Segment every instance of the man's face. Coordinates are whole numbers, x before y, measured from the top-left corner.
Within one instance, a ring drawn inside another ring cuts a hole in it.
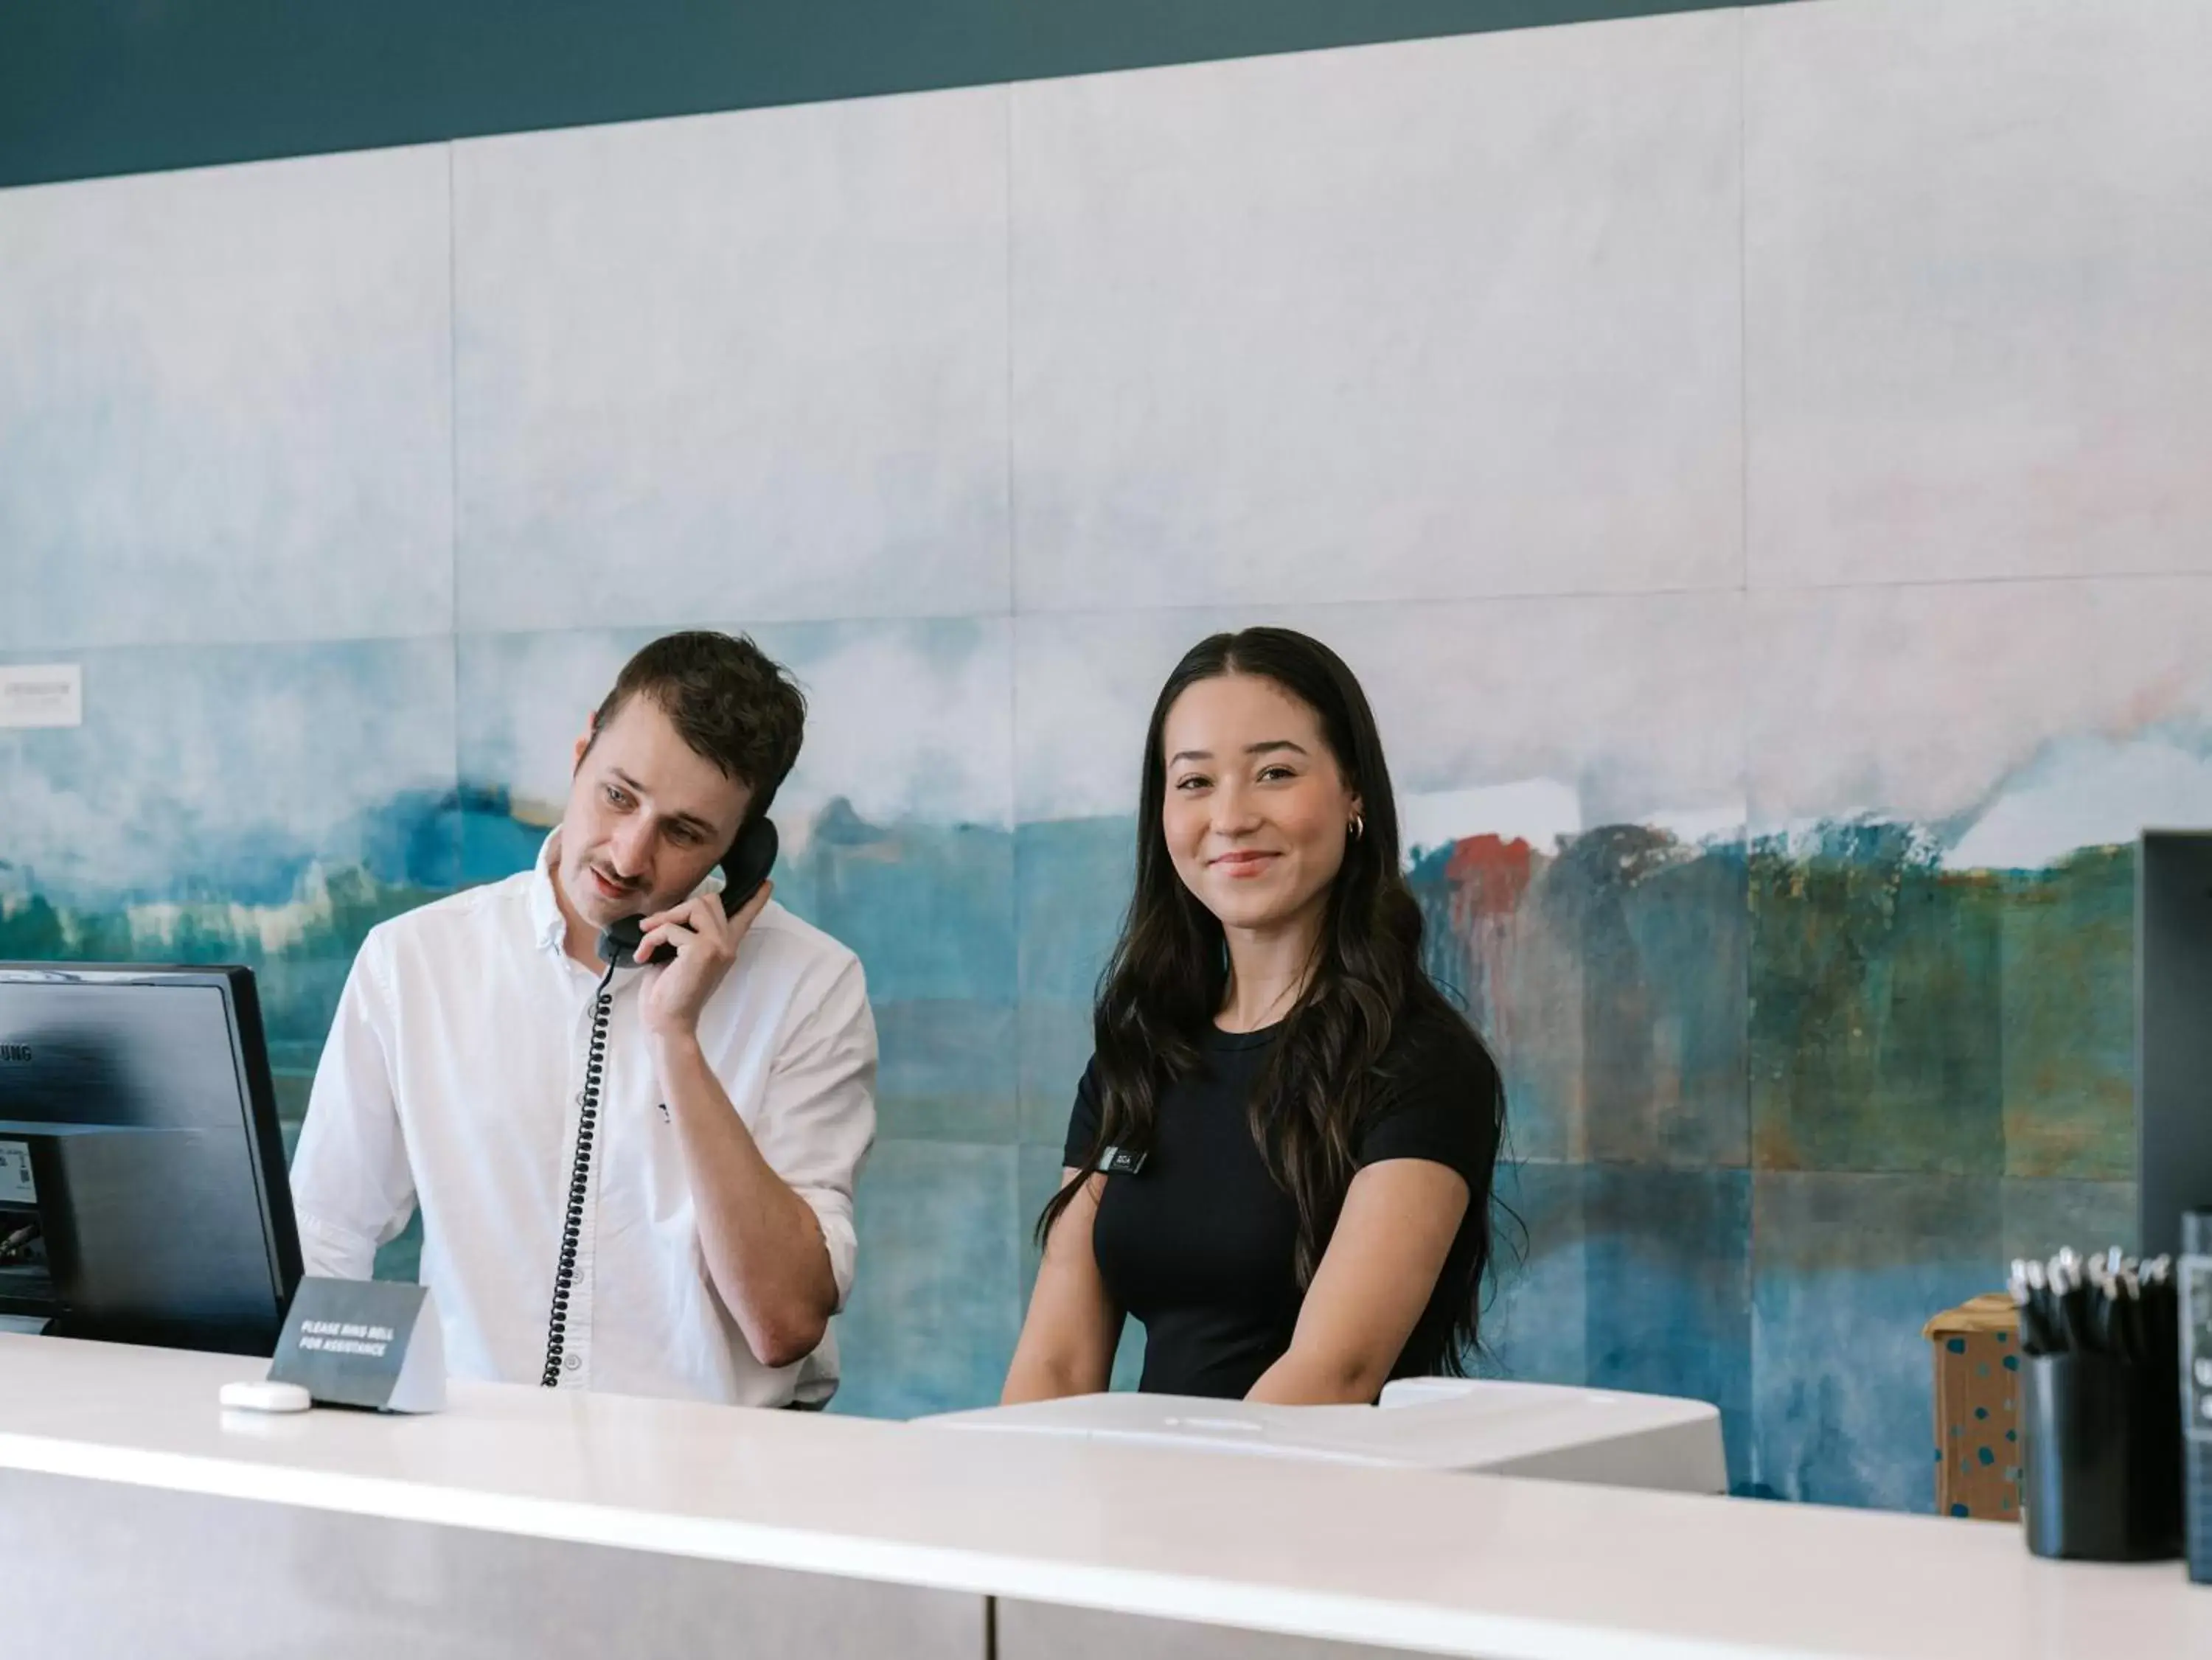
[[[558,878],[572,910],[599,929],[629,915],[657,912],[685,899],[731,846],[750,804],[751,791],[689,747],[659,706],[647,696],[631,696],[603,727],[578,739],[574,779],[561,832]]]

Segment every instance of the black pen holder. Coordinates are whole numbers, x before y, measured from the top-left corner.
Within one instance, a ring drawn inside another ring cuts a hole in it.
[[[2160,1560],[2181,1554],[2181,1440],[2178,1394],[2170,1369],[2097,1354],[2053,1354],[2023,1358],[2020,1421],[2024,1455],[2022,1519],[2029,1551],[2044,1557],[2112,1561]]]

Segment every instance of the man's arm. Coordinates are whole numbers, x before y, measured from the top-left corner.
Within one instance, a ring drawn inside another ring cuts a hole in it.
[[[353,965],[319,1063],[307,1111],[291,1166],[290,1178],[306,1273],[312,1275],[351,1279],[370,1278],[376,1248],[400,1233],[415,1208],[416,1194],[393,1092],[387,1038],[392,1027],[388,999],[370,959],[374,946],[366,943]]]
[[[697,1009],[735,957],[736,947],[769,897],[766,889],[733,918],[722,918],[718,900],[709,895],[668,914],[664,937],[678,947],[678,958],[648,990],[644,1012],[659,1075],[680,1139],[702,1252],[713,1284],[757,1360],[771,1367],[794,1364],[817,1348],[849,1287],[853,1267],[852,1186],[873,1134],[876,1044],[859,965],[850,962],[802,1019],[774,1061],[757,1136],[738,1113],[701,1048],[696,1032]],[[648,930],[638,949],[641,957],[653,948],[656,930]],[[688,954],[701,959],[683,978]]]

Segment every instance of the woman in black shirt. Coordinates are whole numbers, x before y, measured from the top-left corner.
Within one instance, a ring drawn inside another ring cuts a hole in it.
[[[1161,692],[1148,727],[1140,798],[1136,890],[1094,1012],[1094,1051],[1071,1116],[1061,1187],[1040,1221],[1044,1259],[1002,1398],[1010,1403],[1105,1390],[1125,1316],[1146,1326],[1146,1390],[1291,1403],[1372,1401],[1389,1378],[1460,1371],[1473,1348],[1503,1109],[1498,1072],[1482,1043],[1422,968],[1422,916],[1402,877],[1395,805],[1378,735],[1358,681],[1328,647],[1287,629],[1213,635],[1188,652]]]

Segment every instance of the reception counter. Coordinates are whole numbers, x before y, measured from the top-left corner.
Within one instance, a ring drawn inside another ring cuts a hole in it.
[[[2212,1590],[2191,1587],[2177,1564],[2124,1567],[2035,1561],[2013,1527],[1492,1476],[1310,1463],[501,1386],[456,1384],[446,1413],[410,1420],[324,1409],[289,1418],[224,1413],[218,1386],[259,1370],[251,1360],[30,1337],[0,1337],[0,1549],[7,1599],[0,1627],[39,1654],[311,1655],[892,1655],[1007,1660],[1423,1652],[1521,1660],[1706,1656],[1917,1657],[2212,1655]]]

